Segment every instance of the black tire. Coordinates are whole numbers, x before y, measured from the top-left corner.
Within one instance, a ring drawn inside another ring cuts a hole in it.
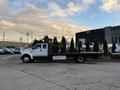
[[[31,61],[31,59],[29,55],[25,55],[22,57],[23,63],[30,63]]]
[[[84,63],[84,57],[78,57],[76,61],[78,63]]]
[[[30,63],[34,63],[34,59],[30,59]]]

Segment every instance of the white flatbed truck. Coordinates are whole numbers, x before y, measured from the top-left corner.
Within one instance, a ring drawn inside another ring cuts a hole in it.
[[[67,60],[68,58],[68,61],[71,57],[73,59],[78,63],[82,63],[86,60],[88,60],[86,59],[90,57],[93,58],[97,58],[102,55],[102,52],[87,52],[73,53],[49,53],[49,47],[47,43],[39,43],[30,48],[22,50],[21,50],[20,54],[21,52],[21,58],[24,63],[34,62],[34,60],[38,59],[42,59],[44,58],[50,61],[50,62],[54,60]]]

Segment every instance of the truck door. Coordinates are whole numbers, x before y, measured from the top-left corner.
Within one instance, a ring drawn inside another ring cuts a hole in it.
[[[35,44],[37,45],[33,46],[31,52],[32,56],[40,56],[41,54],[41,44]]]
[[[41,44],[42,52],[42,56],[48,56],[48,44],[44,43],[45,44]]]
[[[34,46],[33,45],[31,52],[32,55],[38,57],[43,56],[47,56],[48,54],[47,46],[48,48],[47,44],[38,44]]]

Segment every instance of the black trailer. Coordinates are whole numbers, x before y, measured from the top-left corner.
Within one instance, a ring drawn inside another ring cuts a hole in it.
[[[52,60],[50,61],[55,60],[69,60],[73,59],[74,60],[78,63],[84,63],[82,62],[87,61],[88,58],[98,59],[99,57],[103,55],[103,53],[101,52],[82,52],[78,53],[50,53],[49,56],[49,60]]]

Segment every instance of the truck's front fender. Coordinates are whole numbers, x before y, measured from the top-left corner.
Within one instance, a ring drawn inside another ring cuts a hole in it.
[[[30,53],[26,53],[22,55],[21,56],[21,60],[23,56],[24,57],[26,55],[30,56],[31,59],[33,59],[33,57]]]

